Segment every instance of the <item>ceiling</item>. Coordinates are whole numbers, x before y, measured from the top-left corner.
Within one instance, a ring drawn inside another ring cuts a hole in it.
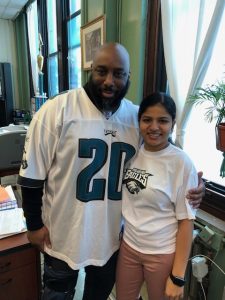
[[[0,19],[7,19],[14,20],[27,2],[29,1],[27,0],[0,0]]]

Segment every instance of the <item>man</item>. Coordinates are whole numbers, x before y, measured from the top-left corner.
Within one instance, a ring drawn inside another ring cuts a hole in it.
[[[24,154],[18,182],[22,187],[23,204],[28,230],[28,239],[45,254],[44,285],[43,299],[73,299],[79,269],[84,267],[86,273],[83,300],[106,300],[111,292],[115,279],[115,270],[119,244],[119,237],[121,229],[121,200],[122,196],[121,185],[124,165],[134,156],[139,147],[139,136],[137,116],[138,107],[124,98],[129,86],[130,78],[130,69],[129,56],[125,48],[121,44],[111,43],[101,47],[94,57],[90,80],[84,87],[64,93],[47,102],[35,115],[30,125],[26,140]],[[202,183],[199,188],[193,191],[192,201],[197,199],[195,203],[199,205],[204,187]]]

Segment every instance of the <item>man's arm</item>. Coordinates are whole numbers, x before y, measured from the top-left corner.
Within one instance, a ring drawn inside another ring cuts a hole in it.
[[[27,236],[30,243],[38,247],[40,251],[44,252],[44,247],[45,243],[50,249],[51,246],[48,229],[44,226],[41,215],[42,200],[43,192],[43,187],[37,188],[29,188],[21,186],[22,198],[22,206],[24,211],[24,215],[26,219],[27,229],[28,229]]]
[[[35,188],[30,188],[21,186],[22,200],[22,205],[24,213],[26,219],[27,229],[32,231],[35,230],[39,229],[43,227],[43,224],[41,214],[42,201],[43,191],[43,187]]]
[[[190,189],[188,192],[187,197],[189,200],[190,205],[194,208],[198,208],[200,205],[202,201],[202,199],[205,194],[205,185],[202,179],[203,172],[199,171],[201,172],[198,172],[198,187],[196,188]]]

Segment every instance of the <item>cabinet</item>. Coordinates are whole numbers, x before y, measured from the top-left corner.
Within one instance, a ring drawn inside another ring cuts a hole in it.
[[[40,258],[40,254],[37,249],[31,246],[26,237],[26,233],[22,233],[0,240],[0,300],[39,300],[40,298],[41,285]]]

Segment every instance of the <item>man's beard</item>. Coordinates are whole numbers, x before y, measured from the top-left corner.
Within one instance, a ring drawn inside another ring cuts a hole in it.
[[[111,98],[103,98],[101,92],[101,91],[98,85],[93,82],[92,75],[91,75],[88,82],[88,89],[89,95],[94,104],[102,111],[115,111],[119,106],[121,102],[121,101],[125,96],[128,90],[130,83],[129,77],[127,80],[126,84],[123,89],[122,89],[118,92],[116,92],[114,96]]]

